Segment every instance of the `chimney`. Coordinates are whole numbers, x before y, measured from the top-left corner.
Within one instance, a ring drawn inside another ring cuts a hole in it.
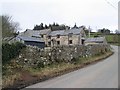
[[[71,28],[68,26],[66,26],[66,30],[69,30]]]

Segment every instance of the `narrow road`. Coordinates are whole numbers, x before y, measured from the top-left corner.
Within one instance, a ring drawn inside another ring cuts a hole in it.
[[[95,64],[89,66],[85,68],[80,69],[76,71],[63,75],[49,80],[42,82],[26,87],[27,88],[118,88],[118,47],[116,46],[112,46],[115,53],[111,56],[105,60],[99,62]]]

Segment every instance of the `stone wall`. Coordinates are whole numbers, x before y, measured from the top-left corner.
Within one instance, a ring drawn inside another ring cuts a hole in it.
[[[79,38],[80,35],[73,35],[70,37],[67,35],[62,35],[64,36],[60,36],[60,38],[57,38],[57,36],[51,36],[51,40],[49,38],[48,41],[54,40],[55,40],[54,45],[55,46],[60,46],[58,45],[57,45],[57,41],[60,41],[60,45],[68,45],[69,43],[68,44],[69,40],[72,40],[72,44],[70,45],[82,45],[81,40],[80,36]],[[51,42],[51,46],[53,46],[53,43]]]
[[[36,47],[27,46],[25,50],[23,50],[21,54],[19,56],[16,61],[17,62],[20,64],[24,65],[26,67],[45,67],[43,66],[47,65],[57,62],[70,62],[74,59],[76,59],[80,57],[88,57],[101,54],[106,52],[110,50],[110,46],[106,45],[98,45],[86,46],[80,45],[82,46],[65,46],[53,47],[53,48],[48,50],[42,49],[40,49]]]
[[[77,45],[75,46],[65,46],[53,47],[51,50],[51,59],[55,61],[57,60],[59,62],[61,60],[66,62],[70,61],[74,58],[85,57],[93,56],[105,53],[106,52],[111,49],[110,48],[108,45],[94,45],[90,46],[92,45],[86,46],[82,46],[84,45],[79,46]]]

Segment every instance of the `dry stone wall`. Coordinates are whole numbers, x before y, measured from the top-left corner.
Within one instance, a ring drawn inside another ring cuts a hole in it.
[[[23,50],[21,54],[19,56],[16,61],[17,62],[20,64],[25,65],[22,67],[26,66],[24,67],[40,67],[40,68],[45,66],[46,65],[50,65],[50,64],[58,62],[58,63],[61,62],[72,62],[73,59],[78,59],[80,57],[88,57],[97,55],[102,54],[110,50],[111,49],[109,45],[92,45],[86,46],[80,45],[82,46],[64,46],[54,47],[48,50],[42,49],[35,47],[27,46],[25,50]]]

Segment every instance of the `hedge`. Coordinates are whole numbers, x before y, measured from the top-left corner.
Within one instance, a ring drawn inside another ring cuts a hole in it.
[[[23,47],[24,49],[25,45],[24,44],[17,42],[12,44],[4,43],[2,45],[2,63],[4,64],[8,62],[13,58],[14,58],[19,55],[20,52]]]

